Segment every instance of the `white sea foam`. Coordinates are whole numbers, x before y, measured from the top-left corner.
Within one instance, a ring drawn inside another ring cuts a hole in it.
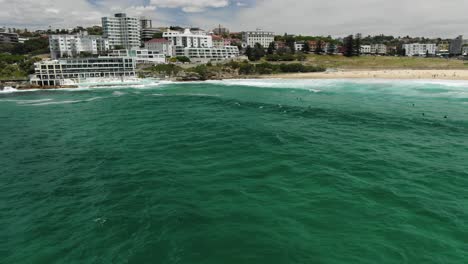
[[[7,87],[9,86],[5,87],[4,86],[3,90],[0,90],[0,93],[8,93],[17,92],[18,90],[12,87]]]
[[[32,104],[28,104],[31,106],[40,106],[53,105],[70,104],[82,102],[84,101],[76,100],[68,100],[66,101],[57,101],[47,102]]]
[[[457,98],[468,98],[468,81],[452,80],[419,80],[383,79],[292,79],[240,79],[238,80],[207,81],[207,83],[228,86],[246,86],[258,88],[298,89],[305,90],[316,93],[325,92],[337,92],[352,89],[357,92],[364,93],[377,89],[381,92],[406,96],[442,97]]]
[[[115,96],[121,96],[126,94],[124,92],[116,91],[111,94]]]
[[[218,94],[211,94],[195,93],[186,93],[182,94],[174,94],[177,96],[183,96],[200,97],[220,97],[220,95]]]
[[[6,99],[0,99],[0,102],[11,102],[15,103],[19,105],[28,105],[41,103],[48,102],[52,101],[52,99],[47,99],[29,100],[24,100]]]
[[[56,101],[46,101],[35,103],[28,104],[26,105],[33,106],[40,106],[53,105],[72,104],[77,103],[90,102],[98,100],[104,99],[104,97],[93,97],[88,99],[82,100],[74,100]]]
[[[206,81],[206,83],[216,84],[230,86],[251,86],[255,87],[282,88],[304,88],[321,86],[323,87],[340,85],[344,83],[369,84],[388,84],[397,85],[420,84],[424,85],[431,84],[455,87],[463,87],[468,88],[468,81],[450,80],[412,80],[390,79],[233,79],[231,80],[220,80]]]

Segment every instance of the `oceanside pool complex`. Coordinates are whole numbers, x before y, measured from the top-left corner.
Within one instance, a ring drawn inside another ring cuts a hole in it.
[[[98,58],[87,58],[65,59],[47,61],[35,63],[35,74],[31,78],[31,84],[41,86],[60,86],[75,83],[79,83],[81,80],[89,78],[131,78],[136,77],[135,68],[136,70],[136,62],[134,58],[128,57],[100,57]]]

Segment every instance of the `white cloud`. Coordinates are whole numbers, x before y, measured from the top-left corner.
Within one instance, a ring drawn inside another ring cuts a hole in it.
[[[218,8],[225,7],[229,5],[229,0],[152,0],[149,2],[153,5],[164,8],[181,8],[185,12],[191,13],[204,11],[207,8]]]
[[[432,36],[440,36],[453,37],[459,34],[468,33],[465,26],[468,22],[465,12],[468,8],[468,0],[452,0],[448,1],[434,0],[395,0],[391,1],[383,0],[336,0],[332,1],[312,0],[298,0],[293,3],[282,0],[258,0],[253,7],[243,8],[226,23],[235,30],[262,28],[274,31],[279,34],[286,32],[298,34],[329,35],[341,36],[353,33],[374,34],[380,34]],[[203,17],[198,17],[200,24]]]
[[[155,24],[161,23],[163,26],[167,23],[162,21],[167,18],[163,13],[157,13],[156,5],[144,5],[144,0],[100,0],[95,6],[86,0],[16,0],[12,1],[0,0],[1,7],[0,10],[0,26],[4,25],[14,27],[45,28],[50,25],[53,28],[71,28],[77,26],[81,26],[100,25],[102,16],[110,16],[118,12],[125,12],[133,16],[146,16],[155,18]]]
[[[335,0],[331,1],[315,0],[297,0],[293,2],[282,0],[96,0],[94,5],[88,0],[0,0],[0,26],[38,28],[45,28],[50,25],[54,28],[68,28],[76,26],[100,25],[101,17],[111,15],[118,12],[125,12],[132,16],[146,16],[153,19],[153,25],[167,26],[172,25],[190,25],[210,29],[219,24],[227,26],[233,31],[250,30],[261,28],[281,34],[286,33],[343,36],[351,33],[404,35],[453,37],[460,34],[468,34],[466,12],[468,8],[468,0],[414,0],[410,1],[404,0]],[[182,14],[176,10],[182,10],[186,15]]]

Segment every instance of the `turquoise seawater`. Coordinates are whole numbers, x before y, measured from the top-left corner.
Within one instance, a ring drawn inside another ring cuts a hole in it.
[[[305,80],[234,80],[199,83],[165,83],[141,87],[0,93],[0,263],[191,263],[195,264],[244,263],[468,263],[468,82]]]

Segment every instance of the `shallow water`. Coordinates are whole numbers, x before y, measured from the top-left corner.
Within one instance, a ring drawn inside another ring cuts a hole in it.
[[[119,89],[89,89],[58,91],[0,92],[0,258],[2,263],[345,263],[465,263],[468,258],[468,83],[460,82],[341,80],[235,80],[198,83],[168,83]]]

